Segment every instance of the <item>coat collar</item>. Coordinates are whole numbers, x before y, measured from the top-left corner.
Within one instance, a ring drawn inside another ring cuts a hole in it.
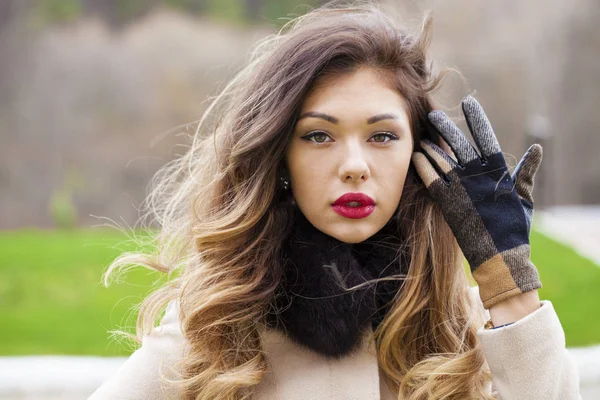
[[[374,343],[369,346],[369,340],[373,333],[372,327],[368,326],[365,330],[359,349],[340,360],[330,360],[315,352],[297,344],[281,331],[268,329],[261,336],[263,348],[270,368],[258,387],[254,398],[258,400],[275,399],[298,400],[314,399],[325,400],[396,400],[397,398],[385,382],[385,376],[378,363]],[[485,319],[489,317],[489,312],[484,309],[479,298],[478,286],[473,286],[468,292],[478,326],[482,326]]]
[[[370,325],[365,331],[358,349],[352,353],[340,359],[329,359],[307,348],[296,343],[283,333],[277,330],[267,329],[262,336],[263,349],[269,364],[269,370],[259,385],[253,398],[260,400],[273,399],[297,400],[304,399],[351,400],[391,400],[396,398],[380,378],[381,373],[378,363],[374,343],[369,346],[369,339],[374,334]]]

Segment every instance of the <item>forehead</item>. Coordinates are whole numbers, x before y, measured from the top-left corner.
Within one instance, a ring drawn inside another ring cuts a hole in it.
[[[354,113],[357,107],[366,111],[374,112],[384,107],[389,111],[404,112],[408,111],[406,99],[393,87],[390,73],[377,71],[371,68],[362,68],[356,71],[337,75],[329,75],[323,78],[318,78],[309,91],[302,104],[302,111],[322,111],[328,110],[348,111],[352,108]]]

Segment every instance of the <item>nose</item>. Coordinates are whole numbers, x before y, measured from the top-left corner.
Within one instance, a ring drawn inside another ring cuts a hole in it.
[[[339,175],[341,180],[345,182],[349,180],[351,181],[366,180],[370,177],[370,172],[364,150],[359,143],[349,143],[344,148],[344,150],[340,156],[342,160],[339,169]]]

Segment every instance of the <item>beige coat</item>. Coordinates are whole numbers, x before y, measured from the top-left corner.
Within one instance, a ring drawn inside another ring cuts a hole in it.
[[[489,391],[498,399],[555,400],[580,399],[578,370],[565,347],[564,332],[551,302],[543,299],[539,309],[511,325],[493,330],[483,330],[483,322],[490,317],[479,300],[478,287],[472,287],[469,292],[482,322],[478,334],[493,377],[493,384]],[[259,386],[254,398],[258,400],[321,400],[391,400],[395,398],[382,379],[373,346],[367,348],[367,340],[372,330],[366,333],[360,350],[339,361],[328,360],[318,354],[297,345],[280,332],[269,329],[263,338],[263,347],[270,365],[269,371]],[[179,326],[176,303],[171,302],[160,326],[144,339],[141,346],[125,363],[115,375],[101,386],[89,399],[95,400],[140,399],[153,399],[174,398],[165,396],[161,390],[158,373],[160,363],[166,366],[185,353],[185,342]]]

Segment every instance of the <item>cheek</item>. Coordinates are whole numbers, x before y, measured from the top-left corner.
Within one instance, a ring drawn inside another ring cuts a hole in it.
[[[393,160],[389,161],[383,165],[383,169],[385,172],[385,181],[390,191],[390,195],[392,195],[399,198],[403,189],[410,164],[410,154],[404,154],[403,156]]]
[[[319,164],[319,160],[312,163],[304,163],[296,165],[296,169],[291,177],[293,184],[294,192],[305,197],[318,197],[328,187],[331,182],[330,172],[328,172],[326,166]]]
[[[305,197],[315,193],[320,188],[325,186],[326,172],[326,168],[321,157],[312,159],[310,155],[292,148],[288,154],[288,167],[293,189],[296,196],[301,196]]]

